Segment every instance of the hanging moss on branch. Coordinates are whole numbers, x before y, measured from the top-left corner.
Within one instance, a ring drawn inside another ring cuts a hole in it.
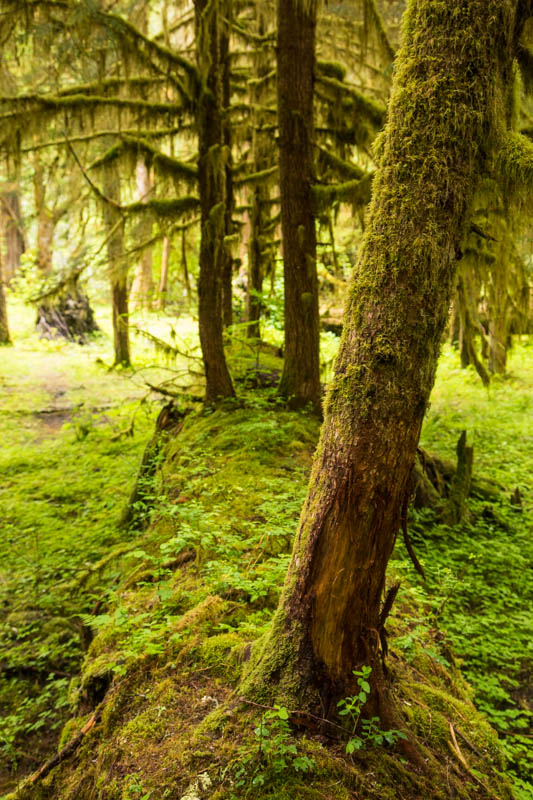
[[[90,165],[89,169],[96,169],[126,154],[132,156],[135,160],[140,156],[148,157],[152,165],[163,175],[185,181],[190,184],[195,183],[198,175],[197,167],[193,164],[181,161],[162,152],[141,137],[129,135],[122,136],[120,141],[111,147]]]
[[[319,214],[331,208],[334,203],[341,202],[351,204],[354,208],[366,205],[370,202],[373,173],[371,173],[359,180],[353,180],[338,184],[322,185],[315,185],[313,188],[313,194],[315,205],[315,214]]]
[[[356,164],[345,160],[327,148],[323,147],[317,145],[318,155],[318,166],[323,170],[330,169],[337,173],[342,178],[356,180],[364,178],[367,173],[360,167]]]
[[[351,107],[355,113],[367,120],[378,129],[381,128],[385,121],[386,111],[385,107],[376,101],[366,96],[354,88],[332,77],[328,77],[319,73],[316,78],[318,87],[322,86],[327,89],[332,89],[349,102]]]

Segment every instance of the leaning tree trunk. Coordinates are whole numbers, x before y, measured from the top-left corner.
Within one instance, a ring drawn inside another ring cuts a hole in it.
[[[1,257],[0,260],[0,345],[5,345],[11,343],[9,332],[4,283]]]
[[[222,398],[234,396],[234,390],[225,359],[223,340],[222,302],[223,296],[223,272],[225,260],[226,158],[223,125],[223,69],[220,58],[220,42],[225,24],[218,0],[195,0],[195,12],[197,56],[202,83],[199,92],[196,115],[198,135],[198,182],[201,212],[201,232],[198,287],[199,303],[199,330],[206,381],[205,400],[207,404],[213,404]]]
[[[403,45],[395,71],[389,118],[381,148],[367,230],[349,295],[340,349],[326,403],[326,414],[286,581],[271,630],[255,648],[243,689],[261,695],[275,694],[301,706],[304,701],[334,715],[336,701],[354,689],[353,669],[365,664],[372,666],[372,711],[390,724],[392,712],[380,659],[386,566],[406,512],[410,483],[421,427],[434,377],[474,182],[485,163],[487,142],[503,129],[498,114],[503,108],[504,86],[511,76],[518,0],[411,0],[406,15]]]
[[[321,391],[319,369],[319,335],[318,282],[316,268],[316,236],[312,194],[314,154],[313,92],[315,57],[316,0],[304,3],[299,0],[278,0],[277,68],[278,96],[280,192],[284,269],[285,303],[285,360],[279,391],[295,407],[312,403],[316,411],[321,412]]]
[[[104,183],[104,193],[111,202],[104,202],[103,208],[104,220],[107,242],[108,267],[111,291],[114,346],[114,365],[130,366],[129,327],[128,290],[127,283],[128,268],[124,252],[124,223],[119,209],[120,201],[120,180],[117,165],[113,162],[105,166]]]

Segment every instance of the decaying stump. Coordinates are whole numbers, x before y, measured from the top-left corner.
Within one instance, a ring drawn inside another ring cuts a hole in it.
[[[466,445],[466,432],[463,430],[457,444],[457,463],[434,456],[419,448],[414,470],[412,504],[414,508],[431,508],[449,525],[457,524],[464,516],[466,499],[471,496],[492,502],[502,499],[502,488],[494,481],[481,477],[477,477],[472,474],[473,456],[473,448]]]
[[[88,335],[99,330],[88,298],[78,287],[78,275],[71,275],[57,285],[36,299],[38,305],[36,327],[42,338],[54,339],[62,338],[82,344],[86,343]]]

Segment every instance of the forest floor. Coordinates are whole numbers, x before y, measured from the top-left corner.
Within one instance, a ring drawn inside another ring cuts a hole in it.
[[[56,746],[62,726],[71,714],[72,685],[93,632],[110,621],[104,610],[112,603],[121,568],[106,557],[134,551],[134,558],[153,560],[143,539],[118,523],[134,482],[141,456],[162,403],[149,398],[145,380],[156,383],[167,375],[165,363],[140,342],[134,354],[137,370],[109,372],[110,340],[104,334],[84,347],[62,342],[41,342],[32,332],[32,314],[16,304],[10,311],[14,347],[3,350],[0,383],[1,486],[0,493],[0,647],[2,654],[0,684],[0,794],[14,784],[12,779],[38,767]],[[453,459],[459,433],[465,428],[475,449],[475,472],[495,479],[503,487],[500,503],[470,500],[468,517],[459,528],[444,526],[431,511],[413,512],[410,522],[411,538],[429,578],[424,585],[399,544],[392,568],[405,579],[404,601],[420,605],[393,644],[402,657],[415,666],[422,650],[444,668],[457,660],[474,689],[476,703],[498,731],[509,756],[517,798],[532,798],[531,718],[533,659],[531,635],[533,598],[531,583],[533,498],[533,345],[524,340],[512,353],[508,378],[494,380],[486,391],[473,372],[460,370],[455,352],[445,348],[421,442],[428,451]],[[187,466],[189,483],[172,508],[173,521],[179,514],[182,539],[190,549],[198,523],[199,505],[190,499],[198,485],[205,519],[208,503],[213,503],[212,518],[228,517],[221,554],[206,527],[197,559],[205,561],[211,592],[226,592],[228,583],[251,602],[246,625],[260,629],[267,623],[287,562],[287,553],[304,493],[310,455],[318,429],[301,415],[276,421],[264,397],[246,400],[247,410],[233,413],[233,429],[214,419],[199,420],[193,439],[185,437],[181,458]],[[291,465],[281,460],[281,476],[269,500],[257,501],[252,523],[239,521],[239,483],[253,440],[258,447],[264,436],[264,456],[248,462],[257,472],[247,477],[246,491],[272,477],[276,460],[287,447],[302,455]],[[213,460],[236,459],[235,490],[213,484]],[[239,547],[232,530],[258,527],[246,569],[239,564]],[[265,548],[265,540],[282,543],[265,562],[257,560]],[[165,319],[153,317],[152,329],[158,336],[165,327]],[[508,497],[518,486],[522,505],[511,504]],[[136,640],[145,648],[153,641],[146,632]],[[430,644],[438,627],[443,646]],[[158,592],[161,603],[168,588],[164,579]],[[149,623],[140,615],[140,630]]]

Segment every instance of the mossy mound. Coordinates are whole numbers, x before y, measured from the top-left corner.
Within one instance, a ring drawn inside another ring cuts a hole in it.
[[[420,633],[408,661],[403,653],[413,617],[424,615],[416,594],[405,587],[390,619],[388,664],[393,694],[408,728],[415,734],[428,768],[424,774],[405,761],[396,745],[367,748],[347,757],[345,744],[351,733],[314,718],[274,709],[266,720],[254,699],[240,697],[240,678],[252,642],[264,632],[276,605],[301,504],[318,431],[314,416],[287,411],[268,401],[188,414],[178,434],[159,451],[157,469],[142,497],[152,499],[152,508],[143,508],[151,524],[138,540],[138,549],[122,557],[122,583],[109,591],[109,602],[91,622],[96,632],[79,677],[71,686],[74,716],[63,733],[62,747],[78,738],[76,747],[44,776],[28,780],[8,800],[159,800],[316,799],[345,800],[356,798],[373,800],[513,797],[503,773],[503,756],[496,736],[472,703],[471,692],[450,658],[444,659],[442,638],[435,629]]]

